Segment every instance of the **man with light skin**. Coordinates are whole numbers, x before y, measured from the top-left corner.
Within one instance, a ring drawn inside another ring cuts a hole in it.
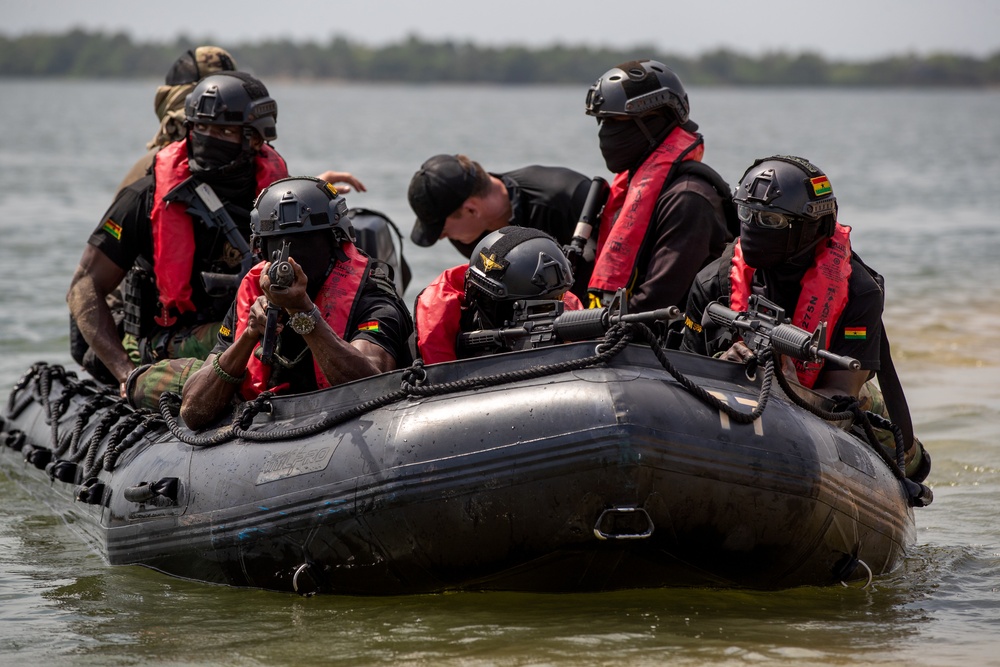
[[[591,181],[586,176],[566,168],[532,165],[502,173],[488,173],[480,164],[461,154],[439,154],[428,159],[412,177],[407,198],[417,217],[410,238],[417,245],[429,247],[441,239],[447,239],[466,259],[485,235],[511,225],[532,228],[545,232],[564,245],[571,241],[586,199]],[[594,257],[585,253],[575,268],[576,281],[572,291],[579,296],[585,295]]]

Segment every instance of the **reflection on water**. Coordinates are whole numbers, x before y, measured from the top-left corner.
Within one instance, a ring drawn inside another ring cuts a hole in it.
[[[854,248],[887,279],[886,323],[918,433],[933,455],[934,505],[917,510],[918,542],[901,570],[878,580],[871,589],[804,589],[774,593],[682,590],[583,595],[455,594],[393,598],[309,598],[181,582],[138,567],[107,567],[76,535],[3,473],[0,482],[0,664],[271,665],[351,664],[488,665],[998,664],[1000,613],[1000,517],[1000,387],[997,355],[1000,345],[1000,234],[996,211],[1000,209],[1000,121],[997,92],[691,90],[692,114],[706,135],[706,159],[732,184],[754,158],[776,153],[803,154],[827,170],[840,203],[841,220],[854,228]],[[64,294],[83,245],[123,174],[155,130],[149,102],[156,83],[4,82],[0,94],[30,103],[0,106],[5,135],[0,147],[0,228],[5,287],[0,293],[0,397],[36,359],[69,364]],[[596,124],[582,113],[583,89],[305,85],[282,84],[271,87],[281,109],[277,146],[296,173],[313,174],[331,168],[353,171],[370,191],[348,196],[349,204],[383,211],[407,232],[413,219],[404,196],[409,177],[426,157],[439,152],[465,152],[496,172],[533,163],[568,165],[590,175],[606,175],[597,147]],[[407,242],[404,250],[415,272],[408,301],[442,269],[463,261],[450,247],[416,248]]]

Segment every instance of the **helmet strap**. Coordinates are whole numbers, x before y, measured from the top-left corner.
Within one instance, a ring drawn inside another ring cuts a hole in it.
[[[632,118],[647,139],[651,147],[657,146],[659,142],[653,135],[646,124],[642,120],[639,116]]]

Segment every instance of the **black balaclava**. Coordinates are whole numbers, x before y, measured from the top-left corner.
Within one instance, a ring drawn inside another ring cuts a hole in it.
[[[603,121],[599,128],[599,146],[607,167],[613,174],[636,169],[643,161],[662,141],[676,125],[674,117],[662,115],[652,115],[641,118],[631,118],[626,121]]]
[[[220,171],[237,161],[243,155],[244,151],[242,144],[228,141],[197,132],[192,131],[189,135],[189,158],[191,162],[192,173],[208,173]]]
[[[745,222],[741,224],[740,243],[745,261],[750,266],[757,269],[772,269],[781,265],[788,265],[790,269],[804,269],[812,264],[815,246],[829,236],[827,232],[829,226],[821,221],[810,221],[798,219],[786,228],[780,229],[764,229],[751,222]]]
[[[247,216],[257,193],[256,174],[254,162],[254,153],[246,136],[240,143],[230,142],[193,131],[188,132],[187,150],[191,172],[201,181],[209,185],[221,200],[244,209]]]
[[[334,249],[335,239],[332,230],[318,229],[317,230],[290,234],[285,237],[267,237],[261,247],[267,261],[271,261],[274,251],[280,250],[282,238],[290,241],[289,254],[302,268],[308,280],[307,292],[312,299],[316,298],[332,267],[335,256]]]

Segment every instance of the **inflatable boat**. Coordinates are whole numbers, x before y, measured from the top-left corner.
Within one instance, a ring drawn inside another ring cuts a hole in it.
[[[868,581],[897,567],[915,538],[914,508],[930,502],[928,488],[906,479],[899,465],[858,426],[821,419],[792,400],[767,371],[749,374],[743,365],[660,348],[634,325],[622,322],[600,338],[402,370],[307,394],[261,397],[208,431],[193,434],[177,421],[176,396],[164,395],[158,411],[133,410],[109,390],[64,368],[39,362],[14,386],[1,417],[0,470],[31,491],[115,565],[137,564],[196,581],[307,594],[408,594],[455,590],[576,591],[692,586],[768,589]]]

